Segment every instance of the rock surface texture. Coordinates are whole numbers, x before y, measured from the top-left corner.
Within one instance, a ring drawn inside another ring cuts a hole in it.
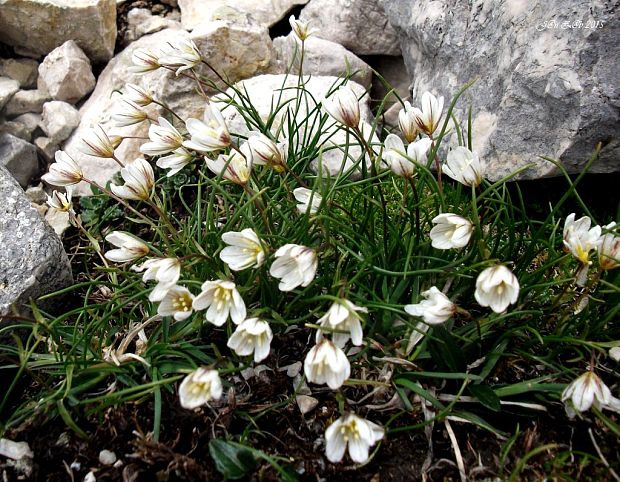
[[[112,57],[116,38],[116,0],[0,0],[0,41],[30,51],[35,56],[45,55],[68,40],[75,40],[93,61],[106,61]]]
[[[545,156],[560,159],[569,172],[578,173],[592,154],[598,141],[603,143],[600,159],[592,166],[591,172],[620,172],[620,86],[618,78],[620,26],[613,2],[568,0],[564,2],[481,1],[465,2],[454,0],[385,0],[384,5],[391,22],[400,32],[403,55],[413,83],[414,106],[426,90],[445,97],[447,106],[450,98],[468,81],[477,80],[460,101],[457,118],[466,119],[465,111],[471,104],[473,111],[473,144],[487,166],[488,177],[495,180],[533,162],[535,166],[521,175],[526,179],[558,174],[557,168],[538,157]]]
[[[72,276],[69,262],[59,238],[31,205],[24,192],[6,169],[0,166],[0,267],[0,317],[11,313],[11,305],[20,313],[27,312],[27,307],[30,300],[72,284]]]
[[[0,166],[5,167],[13,176],[18,181],[21,186],[26,187],[34,176],[38,175],[39,169],[38,160],[35,146],[24,140],[7,133],[0,133]]]
[[[383,8],[383,0],[311,0],[304,8],[300,16],[301,20],[309,22],[311,27],[318,29],[316,36],[342,45],[349,50],[359,55],[400,55],[400,47],[398,35],[389,22]],[[415,2],[403,0],[403,4],[413,5]]]

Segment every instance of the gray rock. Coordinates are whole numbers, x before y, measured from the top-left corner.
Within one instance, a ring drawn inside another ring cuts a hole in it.
[[[35,146],[19,138],[7,133],[2,133],[0,136],[0,165],[7,169],[19,183],[21,186],[26,187],[29,183],[39,172],[39,165]]]
[[[43,107],[41,122],[41,128],[52,141],[57,144],[67,139],[79,124],[80,118],[78,110],[70,104],[60,101],[52,101],[44,104]]]
[[[0,77],[0,111],[2,110],[9,100],[13,97],[15,93],[19,91],[19,82],[13,79],[6,77]]]
[[[14,309],[19,313],[27,313],[30,300],[65,287],[72,283],[71,268],[61,242],[52,229],[41,217],[31,205],[24,192],[7,170],[0,166],[0,267],[0,317],[10,314]],[[45,309],[51,308],[50,302],[40,305]]]
[[[25,192],[26,196],[31,203],[40,204],[44,204],[47,199],[47,195],[42,182],[37,185],[28,187]]]
[[[53,99],[64,101],[74,104],[94,89],[96,81],[92,72],[89,59],[73,40],[69,40],[49,53],[39,67],[39,77],[38,84],[40,89],[47,90]]]
[[[4,112],[6,116],[11,117],[26,113],[42,113],[43,104],[51,99],[49,93],[44,89],[39,88],[34,90],[21,90],[14,94],[5,107]]]
[[[59,149],[59,145],[49,138],[45,137],[37,137],[34,141],[34,145],[35,145],[40,155],[49,163],[53,162],[55,154]]]
[[[0,5],[0,41],[34,53],[35,57],[45,55],[68,40],[75,40],[93,61],[106,61],[112,57],[116,38],[116,0],[55,0],[51,1],[31,0],[1,0]]]
[[[150,10],[142,8],[135,8],[130,10],[127,16],[127,30],[123,39],[125,46],[132,42],[145,35],[157,32],[166,28],[181,28],[181,25],[173,20],[157,15],[153,15]]]
[[[38,63],[36,60],[28,59],[0,59],[0,76],[6,76],[19,82],[21,88],[26,89],[30,89],[36,87],[38,72]]]
[[[41,120],[41,115],[36,113],[25,113],[20,115],[19,115],[13,119],[13,122],[22,124],[27,130],[30,136],[31,137],[34,132],[40,124]]]
[[[70,226],[70,216],[68,212],[58,210],[50,206],[45,212],[44,216],[45,220],[52,228],[56,234],[62,239],[65,232]]]
[[[302,11],[300,19],[306,22],[310,22],[310,26],[318,29],[316,36],[342,45],[351,51],[359,55],[400,55],[399,39],[396,32],[389,22],[383,8],[383,0],[311,0]]]
[[[338,44],[321,38],[311,36],[305,42],[304,50],[303,71],[304,75],[344,76],[348,73],[356,72],[351,78],[368,89],[371,85],[372,71],[369,65],[354,54]],[[295,74],[299,73],[300,53],[299,44],[294,34],[289,34],[288,36],[275,38],[273,42],[276,59],[270,71],[276,74],[285,73],[290,69],[291,73]]]
[[[481,0],[473,3],[453,0],[423,0],[416,2],[404,0],[385,0],[386,11],[392,23],[400,32],[404,59],[413,82],[414,106],[425,90],[445,96],[447,106],[451,97],[466,83],[475,79],[476,83],[467,91],[457,106],[456,115],[466,126],[466,109],[472,105],[474,146],[487,168],[487,176],[494,181],[531,163],[535,165],[522,175],[524,179],[558,174],[556,167],[538,156],[546,156],[560,160],[569,172],[578,173],[591,156],[597,142],[604,143],[600,158],[592,167],[591,172],[620,172],[620,86],[618,79],[620,24],[611,2],[596,1],[585,3],[577,0],[534,2]]]
[[[32,136],[32,130],[30,130],[28,125],[12,120],[14,121],[8,121],[0,122],[0,132],[4,132],[24,140],[30,143]]]

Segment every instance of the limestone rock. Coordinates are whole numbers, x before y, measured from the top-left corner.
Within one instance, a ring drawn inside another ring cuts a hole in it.
[[[31,205],[24,192],[8,171],[0,165],[0,267],[0,317],[11,313],[11,305],[20,313],[27,313],[30,300],[72,284],[72,275],[68,259],[64,251],[62,244],[50,226],[45,222]],[[49,309],[49,302],[42,307]]]
[[[44,103],[50,100],[50,95],[45,89],[28,90],[21,90],[14,94],[12,98],[7,103],[4,110],[4,114],[9,117],[12,117],[27,113],[41,113]]]
[[[38,128],[41,117],[39,114],[31,113],[28,113],[17,116],[11,121],[0,122],[0,132],[6,132],[28,142],[32,140],[33,133]]]
[[[96,83],[91,67],[89,59],[73,40],[69,40],[49,53],[39,67],[39,88],[48,91],[53,99],[75,103],[92,91]]]
[[[29,183],[31,179],[39,173],[39,169],[38,160],[35,147],[31,144],[19,138],[7,133],[0,133],[0,165],[7,169],[11,173],[21,186],[26,187]]]
[[[78,110],[70,104],[60,101],[53,101],[44,103],[41,122],[41,128],[52,141],[57,144],[67,139],[79,124],[80,119]]]
[[[250,17],[256,23],[270,27],[280,20],[296,5],[305,5],[309,0],[182,0],[177,0],[181,11],[183,29],[192,30],[206,21],[223,20],[243,20]]]
[[[64,149],[81,165],[87,178],[105,184],[119,168],[113,161],[87,156],[79,152],[81,139],[88,129],[99,123],[109,132],[126,136],[148,136],[148,123],[120,128],[113,127],[110,117],[119,98],[113,91],[122,89],[127,82],[137,84],[151,91],[157,99],[164,102],[184,119],[203,116],[204,100],[196,91],[196,84],[192,80],[163,69],[143,74],[136,74],[127,70],[132,64],[132,54],[138,48],[155,49],[159,46],[182,37],[191,37],[185,30],[168,29],[141,37],[112,59],[100,75],[95,90],[80,110],[81,124],[64,145]],[[206,23],[190,35],[212,66],[226,78],[235,81],[252,76],[268,67],[271,61],[271,41],[266,28],[250,24],[233,24],[229,22],[220,21]],[[116,155],[122,160],[129,162],[140,156],[139,147],[142,142],[138,139],[125,139],[116,151]],[[90,189],[87,185],[79,184],[74,195],[91,195]],[[217,80],[212,72],[204,68],[200,72],[213,80]]]
[[[26,196],[31,203],[40,204],[44,204],[47,199],[47,195],[42,182],[37,185],[28,187],[25,192]]]
[[[38,62],[31,59],[0,59],[0,76],[6,76],[19,82],[21,88],[26,89],[30,89],[36,87],[38,72]]]
[[[369,65],[354,54],[338,44],[321,38],[312,36],[305,40],[303,74],[311,75],[343,76],[349,73],[356,72],[352,79],[367,88],[371,86],[372,71]],[[276,59],[275,65],[271,69],[273,73],[286,73],[288,68],[292,66],[291,73],[297,74],[299,72],[300,52],[299,44],[293,33],[285,37],[277,37],[273,42]]]
[[[45,220],[52,228],[57,236],[61,238],[63,237],[64,233],[70,226],[70,218],[69,213],[64,211],[60,211],[50,206],[46,211],[44,216]]]
[[[311,0],[302,11],[300,19],[310,23],[311,27],[319,29],[316,36],[342,45],[346,48],[359,55],[400,55],[400,47],[398,35],[389,22],[383,8],[383,0]]]
[[[35,145],[40,155],[49,163],[53,162],[55,154],[59,149],[59,145],[51,139],[47,137],[37,137],[34,141],[34,145]]]
[[[142,8],[136,8],[130,10],[127,16],[127,31],[123,39],[125,46],[132,42],[145,35],[157,32],[166,28],[179,28],[182,26],[174,21],[158,15],[153,15],[150,10]]]
[[[15,93],[19,91],[19,82],[13,79],[6,77],[0,77],[0,112],[9,100],[13,97]]]
[[[32,51],[38,56],[45,55],[68,40],[74,40],[93,61],[106,61],[112,57],[116,38],[116,0],[55,0],[51,1],[31,0],[1,0],[0,5],[0,41]]]
[[[413,82],[414,105],[426,89],[445,97],[446,103],[467,81],[477,80],[459,101],[455,113],[465,127],[467,123],[466,109],[471,105],[473,118],[473,144],[487,168],[487,176],[494,181],[531,163],[535,166],[521,175],[525,179],[559,174],[558,169],[538,156],[546,156],[560,160],[569,172],[578,173],[591,156],[597,143],[604,143],[600,158],[592,167],[591,172],[620,172],[620,90],[618,80],[620,24],[610,2],[594,1],[585,6],[578,0],[567,0],[559,6],[558,2],[531,2],[482,0],[474,3],[451,0],[425,0],[414,2],[403,0],[385,0],[386,11],[392,23],[401,33],[404,59]]]

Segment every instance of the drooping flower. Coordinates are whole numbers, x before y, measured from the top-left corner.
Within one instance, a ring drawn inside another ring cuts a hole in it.
[[[520,286],[517,278],[505,265],[497,265],[492,267],[487,268],[480,273],[476,281],[476,289],[474,294],[475,298],[480,305],[484,307],[489,306],[495,313],[502,313],[511,304],[516,303],[519,293]]]
[[[562,394],[561,400],[564,402],[571,398],[573,408],[578,411],[582,412],[590,409],[592,405],[599,409],[603,406],[608,405],[611,401],[612,395],[610,390],[594,372],[588,371],[576,379],[566,387]]]
[[[188,289],[184,287],[176,285],[171,285],[167,290],[158,307],[157,313],[162,316],[173,316],[175,321],[182,321],[186,319],[192,314],[194,297]]]
[[[306,188],[301,187],[293,190],[293,194],[296,199],[299,203],[297,206],[298,211],[304,215],[307,211],[311,214],[316,214],[322,202],[322,196],[316,192]]]
[[[614,221],[603,227],[607,232],[600,237],[598,249],[599,266],[605,270],[611,270],[620,267],[620,233],[614,231],[616,224]]]
[[[484,175],[481,163],[477,154],[462,146],[458,146],[448,152],[446,163],[442,165],[442,172],[451,178],[465,185],[477,187],[482,181]]]
[[[114,231],[105,237],[106,241],[119,248],[107,251],[104,255],[106,258],[114,262],[121,263],[132,261],[147,255],[150,251],[147,245],[141,240],[127,233],[119,231]]]
[[[130,100],[121,98],[115,107],[115,108],[110,117],[116,127],[121,127],[130,126],[142,122],[148,118],[148,114],[144,111],[136,104]]]
[[[217,150],[224,149],[231,144],[231,138],[225,121],[219,109],[214,104],[207,104],[204,112],[203,121],[191,118],[186,121],[186,127],[192,139],[182,142],[185,147],[201,152],[212,152]]]
[[[360,108],[357,96],[350,86],[345,85],[340,87],[330,96],[323,99],[322,104],[323,110],[336,120],[348,127],[353,128],[357,128],[360,122]]]
[[[368,313],[366,308],[357,306],[348,300],[343,299],[333,303],[328,310],[317,322],[321,327],[326,328],[325,332],[333,334],[331,338],[334,344],[342,348],[350,338],[353,345],[360,346],[363,340],[363,333],[361,323],[361,316],[357,313]],[[318,342],[323,338],[323,330],[318,330],[316,340]]]
[[[228,155],[221,154],[215,159],[205,158],[206,165],[213,173],[236,184],[245,185],[250,179],[252,168],[252,157],[246,142],[239,149],[239,151],[235,150],[231,151]]]
[[[146,260],[141,266],[132,266],[132,270],[139,272],[145,271],[142,278],[144,282],[154,280],[158,283],[148,297],[150,301],[161,301],[170,287],[176,284],[180,277],[181,264],[177,258],[156,258]]]
[[[444,250],[448,249],[461,248],[467,245],[473,232],[473,224],[467,219],[452,213],[443,213],[432,219],[432,223],[436,225],[430,231],[431,244],[435,248]]]
[[[129,83],[125,85],[125,89],[124,96],[130,101],[141,107],[144,107],[151,104],[153,101],[153,97],[151,93],[147,90],[135,84]]]
[[[369,456],[369,448],[384,437],[384,429],[380,426],[372,422],[362,418],[351,412],[339,418],[328,427],[325,433],[326,447],[326,455],[330,462],[335,463],[341,461],[348,446],[348,452],[351,460],[357,463],[362,463],[366,462]]]
[[[158,56],[149,50],[144,48],[139,48],[133,51],[132,57],[132,61],[133,65],[128,68],[129,71],[135,73],[143,73],[155,70],[161,67],[158,60]]]
[[[289,23],[294,33],[299,40],[304,41],[310,36],[317,32],[318,29],[309,27],[309,23],[296,19],[292,14],[289,18]]]
[[[114,194],[124,199],[133,200],[146,200],[150,198],[153,187],[155,183],[153,167],[145,159],[139,158],[133,162],[122,168],[120,172],[125,184],[121,186],[111,185],[110,188]]]
[[[405,305],[404,310],[410,315],[423,318],[426,323],[430,325],[435,325],[443,323],[453,316],[456,310],[456,307],[445,294],[440,291],[437,287],[433,286],[428,290],[422,292],[422,296],[426,299],[416,304],[411,304]]]
[[[421,100],[421,109],[412,106],[412,109],[418,128],[428,136],[432,136],[438,126],[441,119],[444,101],[443,95],[437,98],[428,91],[423,93]]]
[[[183,147],[175,149],[171,154],[159,158],[156,163],[157,166],[163,169],[170,169],[167,173],[167,177],[170,177],[177,173],[194,160],[193,154]]]
[[[195,310],[203,310],[208,308],[206,315],[206,320],[217,326],[222,326],[227,320],[230,317],[235,324],[240,324],[246,317],[246,309],[244,301],[238,291],[234,282],[222,280],[204,282],[201,288],[202,292],[194,299],[193,306]]]
[[[277,144],[265,135],[261,133],[251,133],[247,141],[248,148],[251,155],[252,163],[258,165],[267,165],[279,171],[283,170],[287,159],[287,150],[285,144]]]
[[[212,399],[219,399],[223,391],[221,380],[217,371],[203,367],[199,367],[194,371],[184,378],[179,388],[179,393],[180,403],[183,408],[190,409],[195,409],[205,404]]]
[[[151,141],[140,146],[140,152],[150,156],[156,156],[166,154],[182,146],[183,142],[183,137],[175,127],[163,117],[159,117],[158,124],[151,124],[149,128],[149,137]]]
[[[318,265],[318,260],[314,250],[304,246],[293,244],[286,244],[278,249],[275,254],[276,259],[272,264],[270,268],[270,275],[281,280],[278,287],[282,291],[290,291],[299,286],[306,287],[311,283],[315,276]]]
[[[83,178],[83,173],[81,169],[73,159],[65,152],[60,150],[55,153],[55,162],[49,167],[49,172],[42,176],[42,179],[49,184],[63,187],[79,183]]]
[[[404,101],[404,108],[400,110],[399,115],[399,127],[406,141],[409,143],[413,142],[416,138],[418,134],[418,126],[416,121],[416,117],[411,105],[408,101]]]
[[[110,138],[99,123],[97,124],[82,137],[82,145],[78,148],[84,154],[96,157],[105,158],[110,158],[114,157],[115,146]]]
[[[251,228],[247,228],[239,232],[227,232],[222,234],[222,240],[229,245],[222,250],[219,255],[221,260],[225,262],[231,270],[238,271],[252,267],[258,267],[262,265],[265,259],[265,253],[261,241],[255,232]]]
[[[248,356],[254,352],[254,362],[258,363],[268,357],[270,350],[270,344],[273,338],[272,330],[267,322],[256,318],[248,318],[238,325],[236,329],[227,342],[227,346],[232,349],[240,356]]]
[[[425,164],[427,152],[431,145],[432,141],[426,138],[410,143],[406,150],[401,139],[397,136],[393,134],[389,134],[386,138],[384,144],[385,149],[384,156],[384,160],[390,168],[395,174],[407,178],[411,178],[414,174],[418,164]]]
[[[48,195],[46,203],[47,203],[49,207],[53,208],[59,211],[73,213],[72,194],[72,189],[70,185],[65,188],[65,192],[60,192],[56,190],[53,191],[52,196]]]
[[[347,357],[343,350],[326,338],[322,338],[308,353],[304,361],[304,372],[308,381],[312,383],[321,384],[326,384],[332,389],[337,389],[349,378],[351,368]]]
[[[175,41],[167,43],[164,47],[161,54],[158,59],[159,64],[164,67],[175,69],[177,75],[183,71],[194,67],[201,62],[201,55],[195,43],[190,38],[180,38]]]

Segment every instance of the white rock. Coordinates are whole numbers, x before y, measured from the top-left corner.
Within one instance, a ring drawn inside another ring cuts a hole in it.
[[[222,19],[235,21],[250,18],[255,22],[269,27],[281,20],[295,5],[305,5],[309,0],[184,0],[177,0],[181,11],[182,25],[187,30],[192,30],[205,21],[221,20]]]
[[[1,437],[0,442],[0,455],[14,460],[18,460],[26,457],[29,458],[33,458],[34,455],[27,442],[15,442]]]
[[[28,89],[36,87],[38,72],[38,61],[31,59],[0,59],[0,76],[6,76],[19,82],[21,88]]]
[[[1,0],[0,5],[0,40],[10,45],[19,46],[33,52],[38,56],[45,55],[68,40],[75,40],[93,61],[106,61],[112,57],[116,38],[116,4],[114,0],[55,0],[51,1],[31,0]]]
[[[46,192],[44,188],[42,182],[37,185],[28,187],[25,192],[26,196],[31,203],[42,204],[46,202],[47,198]]]
[[[0,124],[0,132],[5,132],[28,142],[30,142],[32,135],[32,131],[29,126],[17,121],[13,120],[14,121],[6,121]]]
[[[113,451],[105,450],[105,449],[100,451],[99,456],[99,461],[102,465],[106,465],[107,466],[112,465],[117,461],[117,457],[115,453]]]
[[[315,409],[318,404],[318,400],[312,396],[304,395],[296,395],[296,401],[300,410],[301,414],[306,414],[310,412]]]
[[[43,104],[51,99],[50,94],[44,89],[39,88],[34,90],[21,90],[14,94],[4,108],[4,113],[9,117],[17,116],[26,113],[41,113],[42,111]]]
[[[0,77],[0,112],[10,99],[19,91],[20,87],[19,82],[15,80],[8,77]]]
[[[39,67],[39,77],[38,81],[39,89],[47,90],[53,99],[64,101],[74,104],[94,89],[96,81],[91,69],[90,60],[73,40],[69,40],[49,53]]]
[[[365,62],[339,44],[320,38],[312,36],[305,41],[304,52],[303,71],[304,75],[344,76],[348,73],[356,72],[351,78],[368,89],[371,85],[372,75],[371,67]],[[293,33],[287,36],[275,38],[273,42],[276,59],[271,69],[272,73],[280,74],[289,71],[294,74],[299,73],[300,52],[299,44]]]
[[[57,235],[61,238],[66,230],[70,225],[70,218],[68,212],[60,211],[50,206],[45,215],[45,219],[47,222],[53,229]]]
[[[32,178],[36,176],[39,172],[39,165],[35,146],[24,140],[16,137],[7,133],[2,133],[0,136],[0,165],[5,167],[19,183],[22,187],[26,187]]]
[[[91,471],[84,477],[83,481],[86,482],[96,482],[96,477],[93,471]]]
[[[41,128],[52,141],[57,144],[67,139],[79,124],[80,119],[78,110],[70,104],[62,101],[52,101],[44,104],[43,107],[41,122]]]
[[[311,0],[302,11],[300,19],[310,23],[311,27],[318,28],[317,36],[338,43],[357,54],[364,55],[400,55],[400,43],[396,32],[389,22],[382,5],[383,1],[371,0]]]
[[[39,125],[41,121],[41,115],[37,113],[26,113],[19,115],[13,119],[13,122],[19,123],[23,125],[29,133],[31,135]]]
[[[56,153],[59,149],[59,145],[49,138],[45,137],[38,137],[34,140],[34,144],[41,155],[48,163],[53,161]]]
[[[158,15],[153,15],[149,9],[140,8],[130,9],[127,15],[127,30],[123,40],[126,45],[145,35],[157,32],[166,28],[182,28],[179,23]]]

